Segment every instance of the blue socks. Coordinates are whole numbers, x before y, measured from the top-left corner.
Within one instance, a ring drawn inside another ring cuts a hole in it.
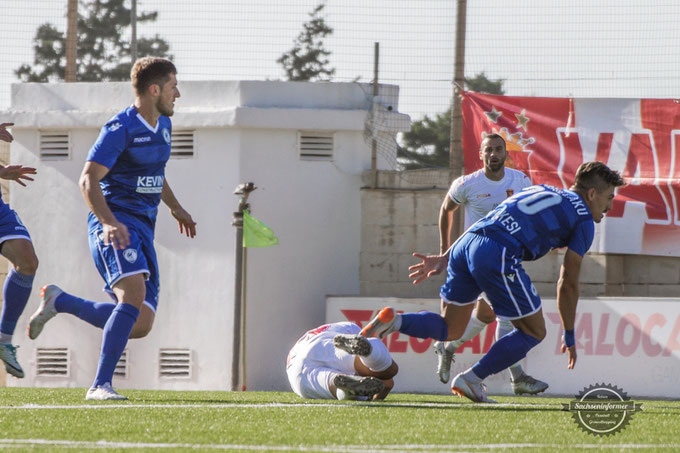
[[[9,336],[13,334],[18,320],[26,305],[33,285],[34,275],[25,275],[17,272],[13,269],[11,269],[5,281],[3,292],[4,301],[2,313],[0,317],[0,332]]]
[[[441,341],[445,341],[448,335],[448,327],[443,317],[438,314],[431,312],[424,311],[416,313],[407,313],[401,314],[402,323],[399,332],[415,337],[422,338],[432,338]]]
[[[139,315],[140,311],[135,306],[125,303],[118,303],[104,326],[101,352],[96,376],[93,385],[95,387],[107,383],[111,383],[115,368],[124,350],[133,327]]]
[[[135,306],[125,303],[99,303],[83,299],[64,292],[55,299],[55,308],[58,313],[69,313],[83,320],[96,327],[103,328],[101,353],[96,376],[93,387],[107,383],[111,383],[115,368],[124,350],[131,332],[140,312]]]
[[[526,356],[529,351],[541,342],[534,337],[515,329],[515,330],[499,339],[481,359],[471,368],[472,372],[482,380],[491,375],[499,372],[514,364]]]
[[[55,308],[57,312],[63,312],[72,314],[94,326],[99,328],[103,328],[117,304],[113,303],[99,303],[83,299],[64,292],[55,299]]]

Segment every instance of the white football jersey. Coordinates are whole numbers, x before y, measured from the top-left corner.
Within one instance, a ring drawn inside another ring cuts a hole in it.
[[[289,353],[287,359],[286,370],[292,390],[300,396],[306,398],[333,399],[330,389],[330,382],[337,373],[355,375],[354,356],[334,346],[333,339],[337,334],[359,334],[361,329],[358,325],[348,322],[340,322],[321,326],[307,332],[298,340]]]
[[[504,176],[500,181],[493,181],[487,178],[482,168],[470,174],[462,176],[454,180],[447,195],[456,203],[465,207],[465,229],[467,230],[470,226],[483,217],[507,198],[531,185],[530,179],[523,172],[505,167]]]

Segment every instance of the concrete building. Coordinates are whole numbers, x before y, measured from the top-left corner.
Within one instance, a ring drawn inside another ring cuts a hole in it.
[[[363,139],[367,114],[373,106],[370,86],[351,83],[235,82],[180,82],[180,95],[173,120],[173,153],[165,174],[179,200],[197,222],[197,237],[192,240],[178,234],[177,224],[161,204],[155,239],[161,274],[161,295],[154,329],[148,337],[130,342],[114,383],[118,388],[189,389],[230,389],[231,379],[235,230],[230,223],[238,200],[232,192],[239,183],[252,181],[259,187],[251,196],[252,214],[270,226],[280,239],[280,246],[248,250],[246,326],[245,333],[247,387],[254,390],[287,390],[284,365],[286,353],[302,332],[325,321],[326,294],[358,295],[361,207],[360,202],[361,172],[371,168],[371,146]],[[87,247],[86,222],[87,209],[76,183],[87,154],[105,121],[134,100],[130,83],[77,83],[73,84],[14,84],[11,109],[1,116],[14,122],[11,161],[38,168],[37,180],[26,188],[12,185],[10,200],[31,232],[40,261],[34,293],[16,331],[23,333],[29,316],[38,305],[38,288],[52,282],[68,291],[91,300],[108,301]],[[35,342],[18,333],[19,359],[26,370],[26,379],[7,378],[7,386],[89,386],[94,377],[102,332],[65,313],[51,321]],[[409,128],[410,118],[398,112],[398,86],[381,85],[373,116],[377,137],[393,141],[396,133]],[[394,169],[396,148],[378,157],[378,169]]]

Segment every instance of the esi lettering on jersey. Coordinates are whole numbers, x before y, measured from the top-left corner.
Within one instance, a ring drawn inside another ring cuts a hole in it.
[[[502,225],[506,230],[511,235],[521,230],[521,226],[519,224],[507,211],[505,206],[502,206],[496,213],[493,218],[496,221]]]
[[[136,193],[161,193],[164,183],[164,176],[138,176],[137,180],[137,184]]]

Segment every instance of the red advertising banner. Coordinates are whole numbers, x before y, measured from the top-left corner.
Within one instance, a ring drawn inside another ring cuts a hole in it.
[[[479,151],[481,141],[486,134],[497,132],[505,138],[509,155],[506,165],[525,172],[535,184],[547,184],[569,189],[579,164],[598,159],[621,173],[629,185],[618,189],[613,208],[596,230],[596,237],[591,251],[617,253],[680,256],[680,163],[677,156],[680,151],[680,100],[668,99],[586,99],[513,97],[465,92],[462,105],[464,124],[463,140],[465,172],[469,173],[482,167]]]
[[[543,299],[542,307],[546,323],[546,338],[520,362],[527,373],[550,384],[545,395],[575,395],[584,388],[597,383],[612,384],[624,389],[630,396],[679,399],[680,395],[677,377],[680,373],[680,304],[677,298],[647,298],[640,300],[625,298],[580,298],[575,321],[577,360],[574,370],[567,370],[567,356],[560,351],[563,331],[556,299]],[[395,331],[383,340],[400,370],[395,379],[395,392],[450,393],[449,384],[442,384],[436,375],[437,359],[432,349],[432,339],[418,339]],[[398,312],[439,311],[440,299],[413,299],[369,297],[339,297],[327,297],[326,322],[351,321],[363,327],[385,306],[391,306]],[[490,325],[478,336],[462,345],[456,353],[451,375],[452,377],[474,365],[489,349],[494,341],[494,326]],[[490,395],[512,395],[508,371],[503,372],[488,377],[485,381]]]

